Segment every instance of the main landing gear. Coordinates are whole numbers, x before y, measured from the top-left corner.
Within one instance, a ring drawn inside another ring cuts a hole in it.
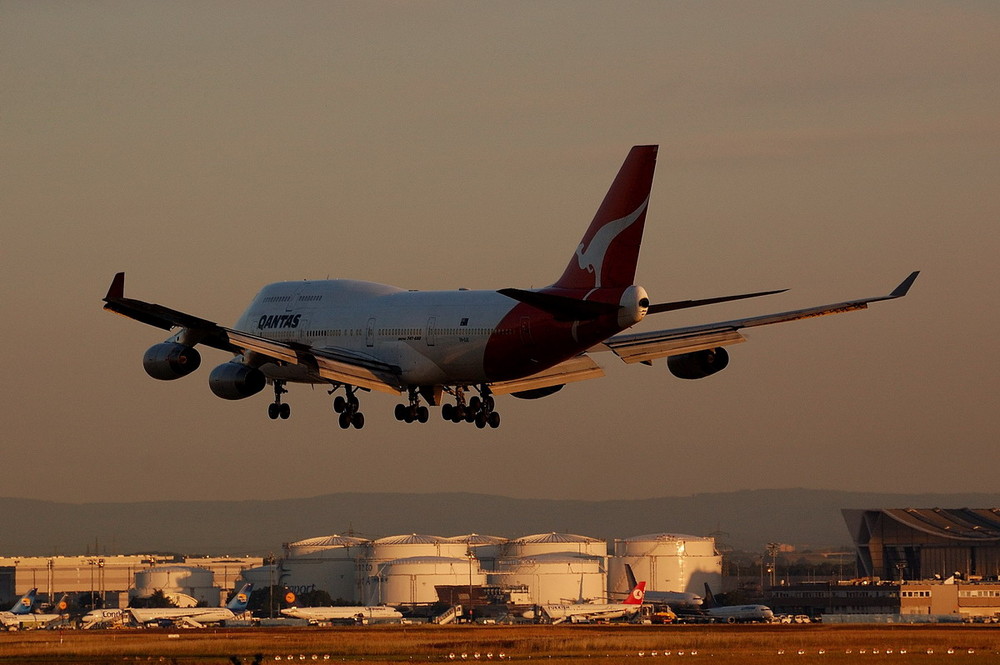
[[[284,387],[285,381],[275,379],[273,383],[275,397],[275,401],[268,405],[268,417],[273,420],[280,418],[287,419],[290,417],[290,405],[286,403],[281,403],[281,395],[289,391]]]
[[[498,428],[500,424],[500,414],[495,411],[495,401],[489,390],[488,386],[484,385],[479,388],[480,396],[473,396],[466,402],[463,388],[456,388],[453,393],[456,398],[456,405],[444,404],[441,412],[444,419],[456,423],[462,422],[475,423],[477,428],[483,429],[488,425],[492,428]]]
[[[409,405],[397,404],[394,412],[395,418],[399,421],[410,423],[416,422],[425,423],[429,421],[429,412],[427,407],[420,404],[419,400],[419,396],[417,388],[411,387],[409,390]]]
[[[360,404],[356,394],[357,388],[344,385],[347,397],[339,395],[334,399],[333,406],[334,411],[340,414],[339,419],[339,424],[342,429],[347,429],[352,426],[356,429],[363,429],[365,420],[364,416],[360,411]]]

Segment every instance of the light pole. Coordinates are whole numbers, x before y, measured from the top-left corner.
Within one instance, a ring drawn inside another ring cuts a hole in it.
[[[770,576],[770,585],[772,588],[777,585],[775,581],[776,573],[776,558],[780,548],[780,544],[775,542],[767,543],[767,554],[771,557]]]

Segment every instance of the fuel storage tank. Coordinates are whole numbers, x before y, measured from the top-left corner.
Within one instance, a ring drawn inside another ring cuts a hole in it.
[[[607,556],[607,543],[603,540],[582,535],[563,533],[551,532],[524,536],[510,541],[505,549],[505,557],[517,557],[556,552],[568,552],[603,557]]]
[[[460,543],[464,545],[467,551],[479,560],[481,568],[486,571],[492,571],[496,569],[497,560],[502,556],[504,546],[510,541],[502,537],[471,533],[447,538],[448,542]]]
[[[492,576],[494,583],[508,588],[527,587],[527,602],[538,605],[591,601],[604,602],[606,598],[607,580],[605,569],[606,557],[584,553],[555,551],[501,559],[498,563],[497,573]]]
[[[135,576],[135,587],[129,597],[147,597],[160,590],[167,596],[180,600],[185,604],[189,603],[182,597],[189,596],[199,603],[204,603],[209,606],[219,606],[221,597],[221,589],[214,584],[214,575],[212,571],[198,567],[179,565],[161,565],[137,572]]]
[[[609,561],[608,571],[609,587],[612,597],[621,598],[630,591],[624,564],[630,564],[637,581],[646,581],[646,591],[663,591],[686,592],[704,595],[704,586],[706,582],[714,589],[720,589],[722,576],[722,558],[716,550],[714,538],[682,534],[661,533],[642,535],[614,541],[614,556]]]
[[[367,553],[370,542],[365,539],[335,534],[326,536],[301,540],[285,545],[286,555],[279,564],[279,581],[298,595],[317,590],[327,591],[333,601],[355,603],[360,600],[360,586],[358,578],[358,565]]]
[[[470,557],[414,556],[375,563],[376,571],[366,579],[364,604],[369,605],[387,604],[396,606],[433,604],[439,601],[436,586],[441,585],[455,586],[459,585],[480,586],[486,584],[486,576],[480,568],[477,559]]]

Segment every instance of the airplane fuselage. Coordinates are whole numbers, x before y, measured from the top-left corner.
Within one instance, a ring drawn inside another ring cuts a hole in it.
[[[473,384],[524,377],[567,360],[642,319],[643,313],[637,301],[646,296],[641,288],[593,290],[588,296],[592,301],[625,304],[621,312],[584,321],[560,321],[527,304],[520,303],[495,291],[409,291],[381,284],[349,280],[276,282],[262,288],[233,328],[283,343],[297,343],[363,358],[397,368],[401,384],[415,386]],[[303,365],[285,366],[270,364],[260,368],[271,378],[305,382],[324,382]]]
[[[327,606],[323,607],[297,607],[280,610],[282,615],[314,621],[346,620],[361,617],[368,619],[397,619],[402,618],[402,614],[394,608],[386,606]]]

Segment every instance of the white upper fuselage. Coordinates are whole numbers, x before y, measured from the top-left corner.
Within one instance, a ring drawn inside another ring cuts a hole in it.
[[[578,619],[604,619],[617,618],[636,613],[640,608],[641,604],[632,604],[614,603],[610,604],[590,603],[576,603],[574,604],[547,604],[541,606],[541,610],[551,619],[556,620],[577,618]],[[521,615],[529,619],[537,618],[533,610],[528,610]]]
[[[318,349],[340,352],[399,368],[401,383],[411,385],[476,383],[487,381],[483,355],[491,339],[522,335],[520,328],[501,325],[504,319],[519,303],[494,291],[409,291],[381,284],[349,280],[276,282],[263,287],[234,327],[239,330],[283,342],[299,342]],[[305,381],[311,380],[301,367],[280,368],[272,365],[261,368],[271,377]]]
[[[353,619],[360,616],[366,619],[397,619],[402,618],[402,614],[394,608],[386,606],[326,606],[322,607],[295,607],[281,610],[281,614],[292,617],[314,621],[326,621],[340,619]]]
[[[736,605],[711,608],[705,610],[707,614],[718,619],[730,621],[769,621],[773,619],[773,612],[769,607],[762,605],[749,605],[735,606]]]
[[[136,622],[141,624],[159,621],[176,621],[184,619],[192,619],[200,623],[213,623],[235,619],[236,615],[233,611],[225,607],[205,607],[201,608],[129,608],[128,612],[132,615]]]

